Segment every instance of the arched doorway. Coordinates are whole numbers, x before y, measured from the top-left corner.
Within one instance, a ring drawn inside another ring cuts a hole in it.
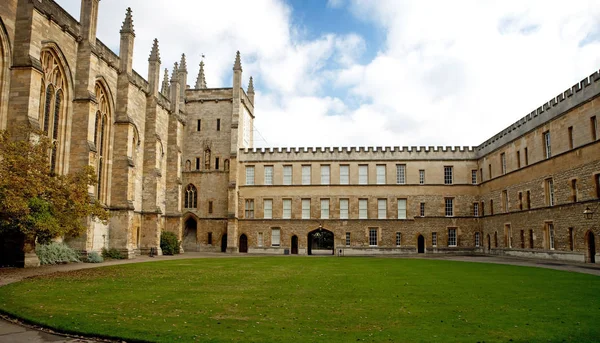
[[[419,235],[417,239],[418,241],[418,253],[424,253],[425,251],[425,240],[423,236],[421,235]]]
[[[185,222],[183,241],[182,243],[184,251],[190,252],[193,251],[200,251],[197,242],[197,220],[193,217],[189,217]]]
[[[227,234],[223,234],[222,236],[221,243],[221,252],[225,253],[227,249]]]
[[[321,227],[317,229],[312,231],[308,234],[307,247],[308,255],[334,255],[334,234],[330,231]]]
[[[298,238],[295,234],[291,239],[291,254],[298,254]]]
[[[591,263],[595,263],[596,248],[595,239],[594,235],[592,231],[588,231],[586,234],[586,238],[587,244],[586,243],[587,248],[586,255],[586,262]]]
[[[239,252],[242,253],[247,253],[248,251],[248,240],[246,235],[244,234],[242,234],[239,239]]]

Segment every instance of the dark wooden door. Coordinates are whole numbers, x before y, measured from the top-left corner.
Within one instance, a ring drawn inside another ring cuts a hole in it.
[[[222,236],[221,243],[221,252],[226,252],[227,248],[227,234],[225,234]]]
[[[595,240],[594,234],[590,231],[588,234],[589,235],[588,240],[588,247],[589,259],[590,263],[595,263],[595,257],[596,253]]]
[[[248,251],[248,240],[246,235],[244,234],[242,234],[239,239],[239,252],[242,253],[247,253]]]
[[[291,240],[291,254],[298,254],[298,237],[294,235]]]
[[[419,235],[418,238],[418,253],[424,253],[425,251],[425,244],[424,237],[421,235]]]

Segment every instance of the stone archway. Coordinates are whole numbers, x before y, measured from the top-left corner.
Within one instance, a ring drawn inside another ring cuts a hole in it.
[[[185,222],[184,227],[184,233],[183,240],[182,244],[184,251],[188,252],[195,251],[199,251],[199,246],[197,240],[197,220],[193,216],[188,218]]]
[[[244,234],[242,234],[239,239],[239,253],[247,253],[248,251],[248,239],[246,235]]]
[[[585,258],[585,262],[590,263],[595,263],[596,247],[595,237],[592,231],[590,229],[588,232],[587,230],[585,237],[586,249]]]
[[[334,243],[334,233],[322,227],[320,227],[308,233],[307,245],[307,249],[308,255],[333,255],[335,250]]]

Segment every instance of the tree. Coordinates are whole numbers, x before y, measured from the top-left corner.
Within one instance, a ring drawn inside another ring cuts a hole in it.
[[[85,218],[90,217],[97,218],[105,222],[108,218],[108,213],[100,203],[89,196],[88,189],[96,183],[94,168],[89,165],[74,173],[66,175],[56,175],[50,169],[50,154],[53,142],[41,132],[30,131],[28,140],[14,140],[7,131],[0,131],[0,235],[21,234],[26,242],[45,243],[56,237],[66,236],[77,237],[87,230]]]

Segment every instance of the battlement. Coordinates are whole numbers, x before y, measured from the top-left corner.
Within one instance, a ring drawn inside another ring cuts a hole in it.
[[[477,147],[478,156],[482,157],[500,147],[523,135],[532,130],[580,105],[585,103],[600,95],[600,73],[596,71],[589,76],[585,78],[571,87],[544,103],[535,110],[529,113],[519,120],[484,142]]]
[[[476,159],[476,147],[460,146],[410,146],[378,147],[278,147],[246,149],[240,149],[239,157],[242,162],[257,161],[275,161],[316,160],[321,161],[344,160],[425,160],[469,160]]]

